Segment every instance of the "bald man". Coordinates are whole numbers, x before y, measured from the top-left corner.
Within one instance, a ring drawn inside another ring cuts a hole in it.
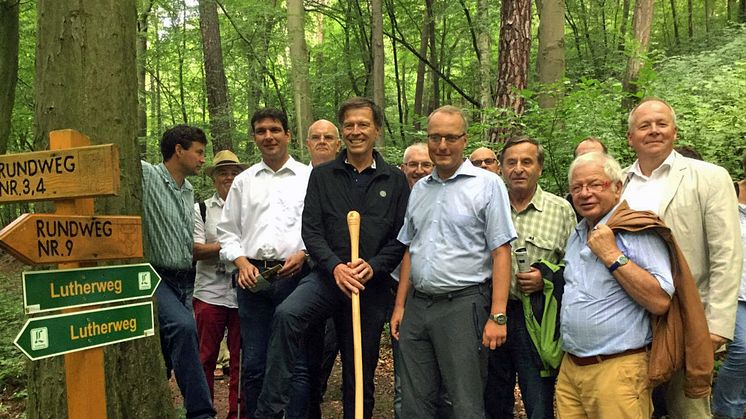
[[[484,147],[480,147],[472,152],[469,158],[471,162],[475,167],[479,167],[487,170],[499,175],[500,168],[498,162],[495,152],[488,148]]]
[[[340,149],[341,145],[339,138],[339,129],[331,122],[325,119],[321,119],[314,122],[309,128],[306,140],[306,144],[311,155],[311,166],[317,166],[328,161],[333,160]]]

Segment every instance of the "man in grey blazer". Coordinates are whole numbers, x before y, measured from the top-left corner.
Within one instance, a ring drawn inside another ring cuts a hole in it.
[[[671,229],[689,264],[704,304],[712,345],[714,351],[733,338],[743,249],[740,241],[737,198],[733,191],[732,180],[726,170],[713,164],[684,157],[673,149],[677,134],[676,117],[673,109],[663,99],[644,99],[629,115],[627,136],[629,145],[635,150],[638,159],[627,170],[627,178],[623,198],[635,210],[650,210],[658,214]],[[710,417],[709,399],[687,399],[683,392],[684,371],[678,371],[669,382],[666,392],[666,403],[670,417],[702,419]]]

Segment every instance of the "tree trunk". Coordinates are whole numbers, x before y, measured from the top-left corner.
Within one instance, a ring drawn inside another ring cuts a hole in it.
[[[296,118],[296,139],[299,150],[306,150],[303,146],[308,128],[313,121],[312,108],[312,99],[309,81],[309,58],[305,35],[305,14],[302,0],[287,0],[289,46],[291,63],[291,72],[293,84],[294,100]]]
[[[693,41],[693,0],[687,0],[687,15],[688,29],[688,33],[689,41]],[[742,1],[746,1],[746,0],[742,0]]]
[[[404,129],[405,125],[405,113],[403,103],[406,103],[406,95],[403,89],[404,81],[403,79],[404,73],[400,73],[398,54],[396,42],[392,41],[392,52],[395,74],[395,78],[397,94],[397,104],[399,128],[399,133],[401,141],[401,144],[405,144],[406,140]],[[398,26],[393,5],[391,1],[386,1],[386,9],[391,23],[392,33],[398,33]]]
[[[479,68],[480,86],[479,84],[480,93],[479,98],[480,104],[483,109],[491,106],[493,102],[492,95],[492,73],[490,19],[489,14],[490,4],[488,0],[477,0],[476,27],[477,46],[479,53]]]
[[[677,16],[676,5],[675,6],[676,1],[674,0],[670,0],[671,11],[672,15],[674,34],[674,40],[676,47],[680,46],[680,40],[678,22]]]
[[[620,36],[618,46],[619,51],[623,52],[626,44],[627,24],[629,18],[630,0],[623,0],[622,16],[621,20],[620,29]]]
[[[518,91],[525,89],[527,85],[529,56],[531,41],[531,0],[502,1],[498,65],[497,90],[496,107],[506,109],[510,109],[515,115],[519,116],[523,114],[525,101]],[[518,125],[493,131],[490,138],[491,142],[502,142],[510,135],[519,131]]]
[[[5,46],[0,52],[0,154],[5,154],[8,146],[11,128],[11,119],[14,103],[17,80],[19,39],[19,0],[0,0],[0,44]]]
[[[746,22],[746,0],[740,0],[739,5],[738,18],[739,22]]]
[[[414,128],[418,131],[421,127],[420,117],[424,115],[424,89],[426,64],[422,58],[418,62],[415,85],[414,112]],[[427,53],[427,48],[429,36],[429,22],[431,18],[429,14],[429,10],[426,6],[421,33],[419,53],[420,57],[425,57]]]
[[[384,77],[384,56],[383,33],[383,7],[382,0],[371,0],[371,49],[372,61],[371,72],[373,99],[376,104],[383,110],[385,110],[385,99],[384,94],[385,90]],[[386,141],[382,131],[377,140],[377,146],[382,147]]]
[[[633,30],[634,38],[630,49],[631,53],[629,57],[623,82],[623,89],[626,94],[623,99],[622,104],[625,109],[631,109],[636,101],[636,95],[638,88],[636,83],[640,70],[644,64],[643,59],[648,49],[653,18],[654,4],[653,0],[637,0],[635,6],[633,18]]]
[[[427,11],[429,18],[428,22],[429,48],[430,55],[429,60],[432,66],[430,73],[430,80],[432,83],[432,87],[429,106],[426,113],[428,114],[439,107],[440,87],[438,74],[433,67],[440,68],[440,64],[437,58],[436,36],[435,27],[435,15],[433,11],[433,2],[436,0],[425,0]]]
[[[207,97],[207,105],[210,123],[210,131],[213,138],[213,151],[228,150],[233,150],[232,138],[233,134],[233,121],[223,61],[219,21],[215,0],[199,0],[200,29],[202,37],[202,43],[204,60],[204,68]]]
[[[540,4],[542,8],[538,31],[538,50],[536,63],[538,80],[545,88],[552,86],[552,92],[539,95],[539,105],[543,108],[555,107],[561,82],[564,76],[565,66],[564,31],[564,25],[565,5],[563,0],[542,0]],[[558,89],[556,94],[553,89]]]
[[[145,158],[147,153],[147,104],[146,81],[146,66],[148,18],[153,5],[153,0],[148,0],[143,4],[142,9],[139,13],[137,21],[138,36],[136,45],[137,67],[138,95],[138,137],[140,158]]]
[[[136,36],[137,19],[135,0],[107,0],[91,1],[69,0],[39,0],[37,4],[38,16],[35,87],[35,143],[47,145],[49,130],[73,128],[89,136],[93,143],[115,143],[120,151],[121,186],[117,197],[96,198],[96,214],[141,215],[141,172],[137,144],[137,113]],[[105,346],[105,369],[108,418],[170,418],[175,417],[158,336]],[[62,356],[29,363],[27,417],[32,418],[67,418],[67,411]]]

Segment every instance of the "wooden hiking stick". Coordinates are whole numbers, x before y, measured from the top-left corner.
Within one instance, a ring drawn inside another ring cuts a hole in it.
[[[355,376],[355,419],[363,419],[363,376],[362,353],[360,303],[360,298],[359,293],[352,293],[352,315],[353,337],[354,360]],[[347,216],[347,220],[350,237],[351,247],[351,261],[356,261],[359,257],[359,246],[360,214],[356,211],[350,211]]]

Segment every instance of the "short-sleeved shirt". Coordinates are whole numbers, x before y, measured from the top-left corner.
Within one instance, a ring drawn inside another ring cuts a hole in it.
[[[493,173],[473,166],[470,162],[464,162],[449,179],[440,179],[436,170],[414,185],[411,193],[403,226],[398,236],[398,240],[409,247],[412,267],[410,277],[414,289],[426,293],[434,294],[454,291],[492,279],[492,251],[497,248],[514,240],[516,235],[511,219],[508,195],[502,179]]]
[[[143,227],[146,233],[146,240],[147,258],[152,265],[172,269],[182,270],[191,269],[192,261],[194,222],[194,202],[192,185],[186,179],[179,187],[164,164],[152,165],[142,160],[143,182]]]
[[[218,257],[200,260],[196,262],[196,275],[193,296],[206,303],[232,308],[237,308],[237,296],[236,289],[231,284],[231,278],[230,269],[226,269],[225,263],[220,261]],[[199,203],[195,204],[195,221],[194,244],[218,243],[216,228],[225,202],[215,193],[213,196],[205,200],[205,217],[204,222],[199,207]]]
[[[580,357],[615,354],[631,349],[636,349],[651,343],[652,337],[649,313],[631,297],[587,245],[587,220],[582,220],[569,238],[566,251],[564,277],[566,282],[562,301],[561,316],[561,333],[563,350]],[[669,254],[665,242],[655,232],[616,232],[616,245],[630,260],[655,277],[663,290],[671,296],[674,291]],[[605,224],[613,210],[600,220],[598,224]]]
[[[576,222],[575,214],[570,204],[564,199],[544,191],[538,184],[536,190],[529,204],[523,211],[517,212],[511,205],[511,215],[518,237],[512,244],[514,249],[526,248],[529,263],[534,263],[543,259],[555,264],[561,262],[564,256],[567,240],[574,229]],[[511,297],[518,298],[520,294],[516,284],[515,274],[518,270],[516,260],[512,258]]]

